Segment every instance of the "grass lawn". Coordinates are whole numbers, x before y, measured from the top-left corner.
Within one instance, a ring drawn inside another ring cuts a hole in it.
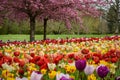
[[[112,34],[98,35],[89,34],[77,35],[65,35],[61,34],[63,35],[47,35],[47,38],[53,39],[64,38],[68,37],[69,38],[73,38],[86,37],[101,37],[108,36],[112,36]],[[22,41],[24,40],[29,41],[29,35],[24,35],[18,34],[16,35],[11,34],[7,35],[0,35],[0,40],[7,41],[8,40],[13,41],[17,40]],[[35,39],[38,40],[42,40],[43,39],[43,35],[35,35]]]

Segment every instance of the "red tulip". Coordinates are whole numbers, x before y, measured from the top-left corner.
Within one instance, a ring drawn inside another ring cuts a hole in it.
[[[111,57],[111,62],[114,63],[115,63],[119,60],[118,59],[117,57],[113,57],[112,59]]]
[[[19,62],[19,66],[22,67],[25,65],[25,61],[21,60]]]
[[[68,54],[68,58],[74,58],[74,53],[70,53],[72,54]]]
[[[16,51],[15,53],[14,51],[14,56],[19,56],[20,54],[20,52]]]
[[[30,59],[29,62],[30,63],[36,63],[34,59]]]
[[[40,66],[40,70],[45,69],[46,69],[48,68],[47,64],[42,64],[44,65]]]
[[[99,58],[97,57],[93,57],[93,59],[96,65],[97,64],[99,63]]]
[[[60,55],[56,57],[55,57],[53,61],[55,64],[58,64],[59,62],[63,57],[64,56]]]
[[[74,56],[75,61],[76,60],[79,60],[81,58],[78,56]]]
[[[43,56],[46,58],[50,57],[46,54]]]
[[[13,60],[16,64],[17,63],[19,62],[19,58],[15,57],[14,56]]]
[[[11,64],[12,62],[12,58],[8,56],[3,56],[2,60],[3,60],[4,63],[8,63]]]
[[[116,54],[115,53],[111,53],[110,55],[112,58],[116,57]]]
[[[0,58],[2,58],[3,57],[3,53],[0,52]]]
[[[68,62],[68,63],[72,63],[74,61],[69,59]]]
[[[24,70],[23,69],[19,69],[18,72],[21,76],[22,75],[24,74]]]
[[[0,67],[2,67],[3,62],[4,61],[0,60]]]
[[[35,54],[34,53],[30,53],[31,58],[32,57],[35,57]]]
[[[38,61],[42,58],[40,56],[36,56],[33,58],[36,63]]]
[[[120,57],[120,50],[118,51],[116,51],[116,55],[119,59]]]
[[[111,53],[115,53],[115,49],[110,49],[109,53],[110,52]]]
[[[105,61],[110,62],[111,62],[111,58],[104,58]]]
[[[44,63],[44,61],[42,60],[40,60],[35,63],[39,66],[42,66]]]
[[[87,59],[91,58],[91,54],[86,54],[84,57]]]
[[[80,51],[84,54],[88,54],[89,52],[89,50],[87,49],[83,49]]]

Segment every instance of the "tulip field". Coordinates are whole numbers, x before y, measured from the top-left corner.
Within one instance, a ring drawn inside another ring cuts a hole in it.
[[[96,38],[98,37],[83,38],[85,37],[80,38],[54,39],[40,40],[32,42],[22,41],[12,41],[4,42],[0,41],[0,80],[120,80],[120,36],[105,36],[107,37]]]

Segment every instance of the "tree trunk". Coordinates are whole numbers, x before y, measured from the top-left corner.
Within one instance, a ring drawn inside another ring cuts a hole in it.
[[[35,39],[35,17],[30,17],[30,42],[34,41]]]
[[[49,19],[45,18],[44,21],[44,35],[43,39],[46,40],[46,36],[47,24],[47,20]]]
[[[118,34],[119,32],[119,25],[117,24],[115,32],[115,34]]]

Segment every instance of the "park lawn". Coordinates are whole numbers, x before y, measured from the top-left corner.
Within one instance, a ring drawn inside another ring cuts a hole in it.
[[[87,37],[102,37],[109,36],[113,36],[113,34],[107,34],[97,35],[89,34],[75,35],[67,35],[61,34],[63,35],[47,35],[47,38],[52,39],[56,39],[63,38],[64,39],[68,37],[69,38],[74,38]],[[14,34],[9,34],[7,35],[0,35],[0,40],[5,41],[9,41],[7,40],[13,41],[17,40],[18,41],[23,41],[24,40],[29,41],[29,35],[24,35],[18,34],[12,35]],[[35,40],[42,40],[43,39],[43,35],[35,35]]]

